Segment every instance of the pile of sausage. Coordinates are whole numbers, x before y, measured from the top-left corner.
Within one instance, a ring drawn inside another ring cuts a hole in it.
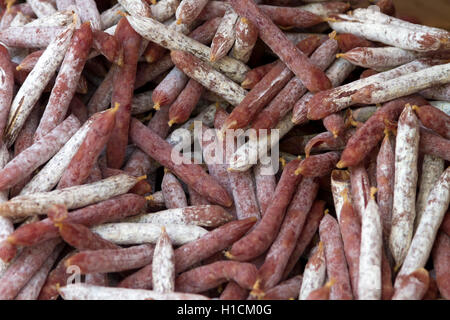
[[[374,300],[450,299],[450,32],[418,24],[418,19],[397,15],[391,0],[372,1],[370,7],[364,1],[278,0],[152,0],[2,0],[1,5],[0,38],[0,299],[276,299],[325,300],[351,299]],[[240,145],[226,139],[232,130],[257,131]],[[271,150],[280,169],[269,174],[260,151]],[[212,149],[223,153],[223,161],[208,161]],[[193,161],[177,163],[178,157]]]

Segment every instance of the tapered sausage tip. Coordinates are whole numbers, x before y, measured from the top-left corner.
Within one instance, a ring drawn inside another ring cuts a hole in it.
[[[120,103],[116,102],[113,108],[111,108],[111,112],[116,113],[120,106]]]
[[[174,119],[170,119],[168,122],[169,127],[173,127],[171,126],[176,123],[177,119],[175,117]]]
[[[259,279],[257,279],[253,287],[251,292],[250,293],[251,296],[256,298],[259,300],[261,300],[265,295],[265,293],[260,287],[261,280]]]
[[[138,182],[143,180],[147,179],[147,175],[144,175],[136,178]]]
[[[337,168],[342,169],[348,166],[347,165],[343,160],[342,160],[338,162],[336,166]]]

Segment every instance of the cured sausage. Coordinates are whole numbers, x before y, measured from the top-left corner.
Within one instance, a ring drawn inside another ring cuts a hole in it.
[[[187,24],[194,22],[194,21],[208,2],[208,0],[182,0],[180,4],[177,8],[175,14],[178,24],[182,23]]]
[[[283,279],[286,279],[293,269],[298,260],[312,240],[318,229],[319,225],[324,213],[325,201],[321,200],[316,200],[313,204],[303,227],[294,249],[290,257],[283,274]]]
[[[235,41],[235,26],[238,16],[233,10],[228,10],[223,17],[219,25],[216,33],[212,41],[211,45],[210,60],[213,62],[220,59],[225,56],[232,47]]]
[[[307,90],[306,88],[298,77],[293,77],[263,111],[257,115],[251,127],[257,130],[260,129],[271,128],[277,124],[293,107],[296,101],[302,97]],[[310,58],[311,62],[321,70],[325,70],[335,59],[335,55],[338,49],[337,41],[333,39],[329,39],[320,46],[315,51]]]
[[[74,156],[83,142],[92,123],[89,119],[73,135],[65,144],[47,163],[22,189],[19,195],[25,195],[40,192],[50,191],[58,182]]]
[[[297,299],[298,295],[301,285],[303,279],[301,275],[298,275],[284,281],[278,285],[267,291],[261,299],[262,300],[292,300]]]
[[[324,243],[325,251],[325,255],[327,263],[327,274],[329,279],[335,279],[335,285],[332,286],[330,297],[331,300],[351,300],[353,297],[351,287],[343,245],[338,223],[334,218],[328,214],[323,217],[320,223],[319,229],[320,239]]]
[[[372,76],[362,79],[316,94],[307,104],[308,115],[308,119],[315,120],[321,119],[329,115],[345,108],[355,103],[351,96],[363,88],[364,88],[373,84],[377,85],[404,75],[424,69],[425,69],[439,63],[439,61],[426,59],[416,60],[410,63],[398,67],[388,71],[382,72]],[[421,105],[426,104],[426,102],[422,103],[415,103]],[[397,99],[393,101],[398,101],[401,99]],[[348,61],[347,64],[351,65]]]
[[[204,61],[209,61],[210,51],[209,47],[174,30],[171,30],[162,24],[152,19],[148,18],[133,16],[128,16],[127,19],[133,27],[141,36],[162,46],[170,50],[181,50],[194,55]],[[239,82],[243,81],[245,73],[248,71],[248,67],[238,60],[228,57],[223,57],[223,58],[213,63],[212,66],[216,69],[224,73],[228,77],[233,80]]]
[[[1,170],[0,190],[8,189],[25,178],[41,165],[48,161],[59,150],[80,127],[79,121],[73,116],[69,116],[67,119],[51,131],[40,140],[33,144],[28,148],[24,150],[20,153]]]
[[[114,35],[122,46],[124,63],[115,73],[113,78],[111,103],[112,107],[119,106],[116,115],[115,125],[108,142],[106,151],[107,157],[107,162],[109,167],[118,169],[123,165],[126,147],[128,143],[128,138],[130,122],[130,112],[133,95],[133,90],[134,86],[139,55],[138,51],[141,43],[141,39],[140,35],[136,33],[130,25],[127,19],[123,18],[119,23]]]
[[[236,108],[232,112],[226,121],[222,130],[242,128],[249,124],[252,119],[256,116],[257,112],[261,110],[288,82],[292,78],[293,74],[282,61],[277,61],[273,67],[267,73],[238,104]],[[317,37],[310,37],[297,44],[297,48],[306,55],[309,55],[320,43],[320,39]]]
[[[61,189],[81,184],[83,184],[89,176],[91,172],[91,170],[97,162],[98,157],[109,139],[115,123],[115,118],[118,107],[94,115],[91,119],[92,123],[85,137],[83,142],[78,149],[77,153],[74,155],[59,182],[57,188]]]
[[[119,223],[109,223],[94,227],[92,231],[101,237],[114,243],[122,245],[149,243],[156,243],[161,233],[161,225],[150,223],[141,223],[121,222]],[[188,225],[166,224],[165,226],[168,234],[175,245],[182,245],[196,240],[205,235],[208,231],[201,227],[193,225]]]
[[[358,216],[362,219],[363,213],[366,207],[369,200],[370,192],[370,183],[367,171],[363,165],[361,164],[350,168],[351,195],[353,206]]]
[[[423,125],[424,125],[442,136],[447,139],[450,139],[450,116],[444,112],[430,105],[420,106],[422,107],[414,106],[413,108]]]
[[[256,219],[253,217],[248,219],[233,221],[228,223],[211,231],[204,236],[195,241],[186,244],[175,250],[175,264],[177,273],[182,272],[199,262],[228,247],[243,236],[255,223]],[[146,266],[133,274],[125,278],[119,285],[120,287],[135,288],[150,288],[152,284],[151,281],[152,270],[151,266]]]
[[[361,230],[361,241],[359,263],[358,290],[358,299],[363,300],[377,300],[381,299],[382,293],[382,282],[381,278],[382,268],[382,247],[383,243],[382,238],[382,227],[379,210],[374,198],[374,194],[371,194],[372,198],[369,200],[362,217]]]
[[[167,171],[164,175],[161,186],[166,208],[170,209],[187,207],[187,200],[186,195],[180,183],[173,174]]]
[[[269,206],[274,192],[276,188],[276,179],[274,174],[269,174],[261,163],[255,166],[253,171],[254,173],[256,190],[256,194],[258,202],[260,208],[261,216],[263,216],[266,210]]]
[[[79,208],[91,204],[106,200],[118,195],[126,193],[130,189],[138,182],[143,179],[129,176],[125,174],[121,174],[87,185],[75,186],[69,188],[15,197],[16,198],[0,204],[0,211],[2,216],[18,217],[29,216],[37,214],[42,214],[48,210],[53,204],[64,204],[69,209]]]
[[[392,300],[421,300],[427,291],[429,286],[429,276],[428,272],[424,268],[420,268],[409,274],[401,277],[401,284],[396,289],[392,298]],[[398,279],[396,282],[400,282]]]
[[[154,105],[154,109],[158,110],[162,106],[166,106],[172,104],[183,89],[188,81],[188,78],[184,72],[176,67],[169,72],[169,74],[158,85],[153,91],[152,98]]]
[[[376,41],[409,50],[418,51],[434,51],[445,47],[441,42],[448,38],[448,34],[443,30],[435,28],[425,27],[415,25],[370,9],[365,9],[361,8],[354,11],[352,15],[340,14],[335,15],[328,22],[333,29],[340,33],[351,33],[365,38],[369,40]],[[372,19],[375,14],[376,19]]]
[[[66,260],[65,260],[64,264],[66,267],[77,266],[82,274],[119,272],[142,267],[152,262],[154,251],[154,246],[150,244],[142,244],[144,245],[134,246],[127,248],[109,249],[91,250],[87,250],[77,253]]]
[[[295,170],[301,160],[297,159],[288,163],[284,169],[281,177],[278,183],[274,194],[272,198],[273,200],[271,204],[267,209],[263,217],[251,232],[237,242],[233,244],[232,248],[225,254],[229,258],[241,261],[247,261],[258,256],[268,249],[275,239],[281,225],[283,217],[297,186],[301,179],[301,175],[295,175]]]
[[[436,274],[436,282],[440,293],[443,298],[449,299],[450,293],[450,284],[448,271],[450,259],[449,255],[450,249],[450,239],[448,235],[442,232],[440,232],[437,237],[434,246],[432,253],[433,263]]]
[[[178,6],[180,2],[179,0],[162,0],[155,3],[152,2],[152,4],[150,7],[151,12],[153,17],[157,20],[160,21],[165,21],[172,17],[175,13]]]
[[[440,225],[441,224],[450,201],[450,167],[448,167],[442,174],[430,192],[423,214],[408,250],[402,266],[397,277],[395,284],[395,288],[397,289],[401,282],[398,277],[407,275],[417,269],[424,267],[428,259]]]
[[[171,54],[172,59],[177,67],[179,68],[190,77],[221,97],[222,97],[228,102],[233,105],[238,105],[244,98],[247,92],[234,82],[219,72],[215,70],[209,65],[193,55],[187,52],[181,51],[172,51]]]
[[[101,30],[103,29],[102,22],[99,11],[98,11],[96,2],[93,0],[75,0],[75,4],[76,6],[77,12],[80,16],[82,22],[89,22],[91,25],[93,29]]]
[[[379,142],[383,137],[387,122],[388,123],[396,120],[402,112],[406,103],[422,105],[426,103],[426,101],[419,97],[414,95],[403,98],[396,99],[385,104],[375,112],[373,116],[368,119],[355,133],[349,140],[346,147],[342,153],[341,158],[337,166],[339,168],[343,168],[349,166],[354,166],[361,162],[365,157]]]
[[[21,252],[19,257],[14,261],[2,276],[0,283],[0,295],[3,300],[13,300],[20,291],[40,268],[51,254],[60,241],[59,239],[54,239],[33,247],[26,248]]]
[[[329,300],[330,296],[331,289],[334,283],[334,281],[332,280],[330,280],[322,287],[314,290],[309,294],[306,300]]]
[[[65,212],[60,212],[52,216],[51,218],[57,228],[62,239],[73,247],[80,251],[87,250],[111,249],[115,249],[120,248],[112,243],[104,239],[93,233],[86,227],[80,224],[72,223],[65,222],[64,216],[61,217],[61,215],[67,215],[67,210],[62,206]],[[58,211],[62,208],[51,208],[49,212],[53,210]]]
[[[171,241],[164,227],[162,228],[161,234],[156,244],[155,249],[152,265],[152,269],[153,289],[159,292],[173,292],[175,289],[175,258],[173,249]]]
[[[394,192],[392,218],[392,224],[389,242],[391,252],[397,265],[401,265],[406,256],[412,237],[414,225],[415,214],[415,206],[417,179],[417,163],[419,143],[419,135],[418,120],[411,107],[407,105],[400,116],[398,124],[395,154],[395,171]]]
[[[419,191],[417,197],[416,208],[415,229],[419,225],[424,209],[425,209],[430,192],[437,182],[440,176],[444,170],[444,160],[442,159],[425,154],[423,158],[422,166],[420,175],[419,186]]]
[[[254,285],[257,269],[253,264],[233,261],[219,261],[214,263],[189,270],[179,275],[176,280],[176,290],[181,292],[194,293],[199,293],[214,288],[230,279],[231,279],[244,288],[249,289]]]
[[[172,147],[152,131],[135,119],[132,119],[130,131],[130,139],[143,151],[169,169],[182,180],[189,185],[202,196],[206,197],[209,201],[227,206],[231,206],[231,200],[227,192],[211,177],[205,173],[201,167],[195,164],[183,164],[175,166],[172,160]]]
[[[187,82],[186,86],[180,93],[174,102],[170,107],[169,112],[169,124],[171,125],[175,123],[182,123],[186,122],[189,118],[192,112],[196,106],[201,96],[204,91],[204,87],[198,82],[193,79],[191,79]]]
[[[26,119],[31,112],[33,107],[49,82],[62,61],[70,43],[75,25],[71,24],[49,44],[37,63],[24,82],[17,93],[12,103],[7,126],[5,129],[5,141],[10,146],[13,144]]]
[[[7,124],[9,109],[13,97],[14,75],[13,71],[13,67],[10,60],[10,56],[7,49],[2,45],[0,47],[0,70],[2,77],[0,84],[0,103],[3,107],[0,113],[0,132],[3,132]]]
[[[231,52],[231,56],[245,63],[249,60],[258,37],[258,31],[254,25],[247,19],[240,17],[235,26],[235,41]],[[240,85],[245,89],[249,89],[244,86],[245,80]]]
[[[20,291],[15,298],[15,300],[37,300],[40,291],[45,282],[49,272],[55,263],[64,246],[60,244],[55,248],[51,254],[40,268]]]
[[[394,182],[395,158],[394,150],[390,140],[389,135],[385,135],[379,150],[377,157],[377,167],[376,171],[377,189],[377,202],[383,227],[383,236],[385,247],[388,248],[388,241],[390,233],[392,220],[391,215],[392,217],[393,198],[394,192],[393,188]]]
[[[241,85],[244,89],[253,89],[254,85],[255,86],[277,63],[277,61],[260,66],[259,66],[250,70],[246,73],[245,78],[242,82]]]
[[[303,279],[302,284],[299,295],[299,300],[306,300],[313,291],[320,288],[324,284],[326,277],[326,265],[323,242],[319,242],[319,243],[312,251],[312,253],[305,267],[303,274]]]
[[[397,98],[412,94],[426,88],[443,84],[450,82],[450,64],[440,64],[409,74],[403,75],[397,78],[386,81],[383,85],[379,84],[372,84],[362,88],[353,94],[351,96],[352,103],[359,103],[372,104],[385,102]]]
[[[120,220],[128,216],[134,215],[144,208],[145,204],[145,198],[132,194],[124,194],[80,209],[69,212],[65,221],[80,224],[88,226],[92,226],[108,222]],[[24,225],[16,229],[8,238],[8,242],[16,246],[29,246],[58,237],[58,230],[50,219],[47,218],[40,221]]]
[[[257,278],[257,286],[250,294],[257,295],[259,290],[264,291],[273,287],[281,280],[285,267],[295,246],[306,219],[307,215],[310,210],[317,193],[319,186],[317,179],[311,178],[305,178],[300,182],[288,208],[284,219],[277,237],[268,251],[263,265],[259,268]]]
[[[275,25],[256,5],[253,1],[247,0],[242,1],[232,0],[231,4],[236,12],[240,15],[245,17],[257,27],[259,32],[259,36],[274,52],[278,54],[281,60],[291,69],[294,74],[300,78],[309,91],[315,92],[331,88],[331,82],[320,69],[314,66],[304,53],[297,49]]]
[[[169,293],[161,293],[150,290],[143,290],[120,288],[116,288],[97,286],[90,285],[79,283],[81,284],[70,284],[60,288],[60,292],[63,299],[68,300],[210,300],[206,296],[195,294],[181,293],[177,292]]]

